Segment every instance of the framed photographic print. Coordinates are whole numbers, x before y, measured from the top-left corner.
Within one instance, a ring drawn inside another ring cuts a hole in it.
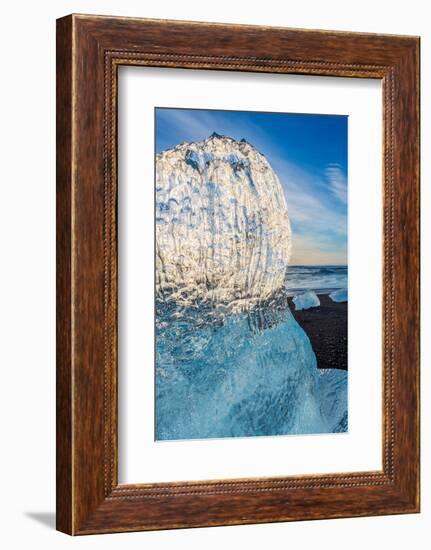
[[[419,39],[414,37],[77,15],[68,16],[57,21],[57,528],[68,535],[419,512]]]

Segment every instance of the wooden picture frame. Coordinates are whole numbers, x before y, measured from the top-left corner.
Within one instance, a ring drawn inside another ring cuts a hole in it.
[[[217,24],[74,15],[57,20],[57,529],[72,535],[97,533],[408,513],[419,512],[419,38],[413,37]],[[116,113],[117,67],[123,65],[167,67],[381,79],[383,86],[384,167],[383,394],[383,470],[378,471],[271,478],[135,485],[119,485],[117,474],[117,252],[116,229],[117,165]]]

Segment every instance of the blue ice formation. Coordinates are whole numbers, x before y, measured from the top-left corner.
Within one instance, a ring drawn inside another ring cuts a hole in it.
[[[348,407],[348,371],[339,369],[319,369],[320,379],[321,405],[322,416],[327,419],[333,419],[330,422],[333,428],[331,431],[335,433],[344,432],[348,431],[348,417],[347,413]]]
[[[347,431],[347,380],[345,371],[337,370],[323,373],[317,369],[316,358],[307,336],[286,307],[273,318],[260,320],[260,315],[232,314],[221,324],[207,323],[197,329],[191,316],[188,322],[161,323],[157,330],[156,387],[156,440],[166,440],[322,433]]]
[[[293,299],[295,306],[295,310],[303,310],[311,308],[320,306],[320,301],[318,297],[314,291],[309,290],[296,295]]]
[[[212,303],[217,307],[221,305],[230,312],[245,311],[263,299],[268,299],[285,284],[285,274],[291,252],[291,231],[286,202],[280,181],[265,157],[247,142],[214,134],[199,143],[183,143],[156,156],[156,295],[162,299],[167,298],[186,307]]]
[[[289,310],[285,286],[285,277],[291,250],[291,233],[286,202],[280,182],[265,157],[248,142],[214,134],[200,143],[185,143],[156,156],[156,440],[166,440],[321,433],[347,430],[347,409],[342,397],[347,378],[341,372],[323,376],[317,368],[315,355],[308,338]]]
[[[348,294],[347,289],[340,289],[338,290],[334,291],[328,296],[335,302],[347,302],[348,300]]]

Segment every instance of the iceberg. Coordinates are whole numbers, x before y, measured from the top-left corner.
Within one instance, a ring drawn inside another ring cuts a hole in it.
[[[223,306],[225,311],[243,311],[262,300],[268,299],[283,286],[291,249],[291,231],[286,202],[280,181],[265,157],[246,141],[240,141],[213,133],[209,138],[197,143],[184,143],[156,155],[156,294],[161,300],[169,295],[169,299],[185,307],[211,303]]]
[[[339,289],[329,294],[329,297],[335,302],[347,302],[348,300],[348,294],[347,289]]]
[[[193,321],[172,323],[158,330],[157,341],[165,344],[157,344],[156,425],[156,440],[167,440],[327,433],[347,430],[347,380],[345,371],[335,371],[322,375],[317,367],[315,355],[307,336],[288,309],[284,309],[278,318],[259,330],[246,314],[232,314],[221,326],[207,324],[196,330]]]
[[[309,290],[309,291],[304,292],[297,295],[293,298],[293,302],[296,310],[303,310],[311,308],[320,306],[320,301],[318,297],[314,291]]]
[[[324,418],[331,428],[332,433],[346,432],[348,428],[348,371],[339,369],[321,369],[320,372],[321,412]]]
[[[291,232],[287,206],[279,179],[264,156],[245,140],[237,141],[229,137],[214,134],[199,143],[183,143],[156,156],[156,440],[167,440],[339,432],[347,425],[342,400],[334,388],[343,381],[320,375],[310,340],[289,310],[285,284],[285,277],[291,251]]]

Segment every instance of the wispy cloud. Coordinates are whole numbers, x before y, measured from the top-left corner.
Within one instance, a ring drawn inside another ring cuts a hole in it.
[[[346,252],[343,248],[335,247],[333,242],[328,238],[324,236],[316,238],[315,234],[298,234],[294,235],[292,248],[291,265],[346,265]]]
[[[252,125],[247,124],[245,129],[243,124],[240,128],[234,123],[229,121],[228,117],[220,117],[217,111],[204,110],[174,109],[159,108],[157,111],[157,118],[158,138],[162,144],[162,148],[175,146],[176,136],[181,136],[181,141],[199,141],[205,139],[214,131],[221,134],[228,135],[235,139],[241,139],[245,137],[244,130],[249,133]]]
[[[292,158],[292,148],[286,146],[282,135],[276,136],[271,125],[264,126],[261,119],[254,117],[252,113],[244,113],[239,119],[235,113],[204,110],[158,109],[157,114],[157,137],[159,150],[173,146],[182,141],[199,141],[206,138],[214,131],[238,139],[245,138],[264,154],[277,174],[285,192],[293,236],[293,249],[292,264],[342,264],[347,262],[347,178],[342,166],[331,158],[323,159],[323,166],[318,166],[313,160],[313,154],[321,148],[321,142],[307,143],[302,151],[302,159]],[[304,157],[308,162],[302,162]]]
[[[347,179],[341,168],[338,164],[329,164],[325,171],[325,174],[329,184],[329,187],[334,196],[343,203],[347,205]]]
[[[347,229],[347,212],[345,207],[338,208],[328,199],[327,184],[324,177],[309,172],[291,162],[275,157],[272,162],[274,168],[279,177],[285,191],[290,217],[294,225],[302,232],[313,233],[316,237],[331,234],[340,238],[346,237]]]
[[[157,109],[157,114],[158,132],[163,131],[164,126],[164,122],[169,130],[167,137],[174,137],[175,134],[179,133],[184,136],[183,142],[191,138],[185,137],[189,135],[194,136],[192,140],[198,140],[206,138],[211,127],[210,118],[205,112],[199,112],[198,116],[192,116],[193,111],[174,109]]]
[[[319,264],[347,264],[347,213],[346,202],[338,197],[330,198],[335,195],[333,187],[328,181],[326,171],[322,173],[313,173],[294,163],[276,155],[268,154],[269,159],[280,180],[284,189],[292,228],[293,248],[291,261],[292,265]],[[347,181],[343,179],[346,190],[345,196],[347,201]]]

